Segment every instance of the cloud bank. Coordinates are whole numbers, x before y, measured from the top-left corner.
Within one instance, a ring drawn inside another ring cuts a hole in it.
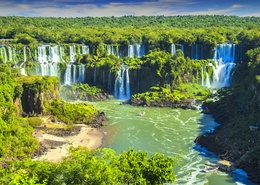
[[[218,3],[221,1],[214,0],[210,1],[200,0],[150,0],[143,1],[139,0],[128,1],[118,0],[111,1],[93,0],[58,0],[48,1],[32,0],[14,1],[16,0],[4,1],[0,1],[0,16],[7,16],[13,15],[22,16],[31,16],[54,17],[80,17],[91,16],[95,17],[110,16],[116,16],[133,15],[138,16],[147,15],[151,16],[154,15],[163,15],[167,16],[176,15],[217,15],[215,14],[246,16],[260,16],[259,6],[259,2],[249,4],[241,3],[241,0],[234,1],[222,1],[226,3]]]

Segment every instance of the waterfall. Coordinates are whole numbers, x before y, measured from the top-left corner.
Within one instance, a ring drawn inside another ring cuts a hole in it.
[[[49,69],[49,74],[47,75],[52,76],[58,76],[58,66],[56,62],[54,62],[49,64],[48,63]]]
[[[6,63],[7,61],[7,57],[6,48],[5,47],[1,47],[0,49],[0,53],[3,58],[3,62]]]
[[[130,84],[129,71],[129,67],[127,67],[126,70],[126,99],[130,99],[131,95],[130,90]]]
[[[136,50],[135,48],[136,54],[134,54],[138,57],[142,57],[144,54],[144,44],[135,44]]]
[[[59,48],[58,45],[54,46],[45,45],[41,46],[38,46],[38,59],[40,67],[40,71],[41,71],[39,75],[45,76],[43,75],[52,76],[58,76],[58,64],[56,63],[60,62]],[[25,56],[26,54],[26,49],[28,48],[24,48]],[[47,52],[48,50],[48,54],[47,56]],[[26,59],[26,55],[24,58]]]
[[[66,84],[70,85],[71,83],[71,64],[67,64],[65,73],[64,82],[65,86]]]
[[[134,45],[128,45],[128,56],[132,58],[134,57]]]
[[[45,45],[43,46],[39,46],[38,49],[38,59],[39,63],[47,63],[48,62],[47,59],[46,50],[46,46]]]
[[[27,60],[26,47],[25,45],[23,50],[24,56],[24,64]]]
[[[50,47],[49,48],[49,61],[51,62],[58,63],[60,60],[59,48],[57,44],[56,46]]]
[[[89,54],[89,46],[87,45],[82,45],[82,53],[80,54]]]
[[[70,54],[70,63],[74,63],[76,60],[76,47],[74,44],[73,46],[69,46]]]
[[[13,59],[16,65],[18,63],[17,54],[16,56],[17,52],[16,54],[16,48],[14,47],[12,48],[13,52]]]
[[[20,68],[20,73],[25,76],[27,76],[26,71],[25,73],[25,68]]]
[[[76,73],[77,75],[76,68],[77,70],[77,65],[73,65],[75,64],[71,65],[73,66],[73,77],[72,82],[77,82]]]
[[[201,74],[203,74],[201,76],[202,80],[201,81],[201,85],[204,86],[204,66],[202,66],[201,72],[202,70]]]
[[[12,61],[13,61],[12,49],[9,45],[7,49],[8,49],[8,57],[9,59],[7,60]]]
[[[47,75],[49,74],[48,71],[48,64],[46,52],[46,47],[44,44],[43,46],[39,46],[38,49],[38,59],[40,67],[41,74],[39,75],[45,76],[43,75]]]
[[[64,62],[63,56],[64,54],[64,48],[61,46],[59,46],[60,60],[60,61]]]
[[[210,79],[207,71],[206,73],[206,79],[205,86],[209,88],[210,88],[211,84],[210,86]]]
[[[110,55],[114,55],[118,56],[117,49],[117,47],[112,45],[107,45],[107,54]]]
[[[130,93],[130,86],[129,71],[129,67],[125,65],[121,65],[120,70],[119,68],[118,74],[115,80],[114,90],[114,94],[115,98],[122,99],[122,100],[126,99],[130,99],[131,94]]]
[[[176,54],[176,45],[175,44],[171,44],[171,53],[172,55]]]
[[[121,75],[121,79],[119,91],[119,99],[126,99],[124,98],[125,94],[125,83],[124,85],[125,81],[125,69],[123,69]]]
[[[213,59],[216,63],[216,67],[212,66],[213,68],[213,81],[211,87],[218,89],[223,88],[221,87],[229,86],[230,84],[231,72],[234,66],[235,66],[236,54],[236,45],[234,44],[218,44],[214,51],[214,55]]]
[[[85,65],[83,64],[82,63],[79,67],[79,81],[81,82],[85,82]]]
[[[128,46],[128,56],[132,58],[135,57],[143,57],[141,56],[145,55],[145,51],[144,44],[139,44],[139,43],[137,44],[133,44]]]

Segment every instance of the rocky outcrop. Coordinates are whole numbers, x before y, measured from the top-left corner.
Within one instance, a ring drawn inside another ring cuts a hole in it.
[[[239,91],[235,90],[225,89],[218,95],[222,97],[219,101],[205,102],[202,107],[204,111],[203,112],[214,116],[216,122],[220,124],[213,133],[209,133],[205,135],[199,136],[195,141],[212,152],[216,153],[219,157],[219,158],[233,162],[237,168],[241,168],[247,172],[249,179],[258,184],[260,184],[260,160],[259,156],[260,148],[259,141],[260,143],[260,135],[259,131],[250,129],[249,126],[257,124],[259,120],[258,108],[257,107],[258,101],[253,101],[259,98],[255,93],[248,91],[246,96],[238,95]]]
[[[200,102],[197,102],[193,99],[188,99],[181,102],[173,102],[165,100],[156,101],[152,102],[147,102],[140,99],[131,98],[127,103],[131,104],[132,105],[139,106],[156,107],[164,107],[177,108],[188,109],[197,110],[200,104]]]
[[[48,102],[54,99],[59,99],[60,97],[59,90],[60,86],[59,81],[56,77],[40,77],[26,76],[28,77],[23,77],[17,80],[21,83],[23,88],[23,92],[21,97],[22,113],[25,116],[31,116],[40,115],[44,114],[44,105]]]
[[[99,114],[95,115],[94,120],[93,118],[93,123],[89,125],[92,127],[95,128],[101,128],[99,127],[103,126],[103,121],[106,121],[107,119],[104,112],[100,112]]]

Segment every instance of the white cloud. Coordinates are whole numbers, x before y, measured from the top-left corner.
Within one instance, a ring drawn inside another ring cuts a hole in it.
[[[73,1],[73,4],[65,4],[73,0],[54,0],[49,2],[41,1],[37,0],[31,3],[26,3],[26,0],[25,0],[20,3],[15,3],[11,1],[5,2],[0,2],[0,15],[6,16],[7,15],[23,15],[28,16],[61,17],[77,17],[92,16],[96,17],[107,16],[113,16],[134,15],[138,16],[145,15],[166,15],[164,16],[173,15],[214,15],[218,14],[246,16],[245,11],[240,11],[241,9],[245,9],[245,5],[237,4],[230,5],[230,8],[224,8],[212,9],[211,7],[205,8],[205,4],[199,8],[202,9],[204,6],[205,10],[201,10],[199,11],[192,6],[191,5],[200,3],[199,1],[189,0],[161,0],[155,1],[133,2],[130,1],[126,2],[113,2],[105,4],[101,6],[96,5],[92,3],[95,0],[77,0]],[[249,15],[260,16],[258,12],[251,11]],[[74,3],[78,2],[78,4]]]
[[[230,7],[236,9],[237,8],[241,8],[246,7],[246,5],[236,4],[235,4]]]

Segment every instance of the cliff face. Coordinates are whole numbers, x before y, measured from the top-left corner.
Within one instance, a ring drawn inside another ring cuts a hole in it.
[[[22,77],[17,80],[22,84],[23,90],[23,92],[21,98],[22,114],[27,115],[39,115],[44,114],[44,104],[53,99],[59,99],[60,97],[59,90],[60,86],[59,81],[57,77],[36,77],[30,76],[32,77]]]
[[[234,162],[236,166],[245,170],[249,174],[249,179],[257,183],[260,183],[260,176],[259,178],[260,170],[260,133],[259,129],[260,119],[260,84],[258,78],[258,74],[260,74],[260,66],[255,60],[255,63],[246,63],[238,64],[235,71],[232,84],[230,87],[222,89],[218,92],[218,96],[219,100],[215,101],[208,101],[203,104],[204,112],[212,114],[215,118],[217,122],[221,124],[213,133],[198,137],[196,141],[213,152],[219,155],[220,158]],[[250,129],[251,126],[258,129]]]

